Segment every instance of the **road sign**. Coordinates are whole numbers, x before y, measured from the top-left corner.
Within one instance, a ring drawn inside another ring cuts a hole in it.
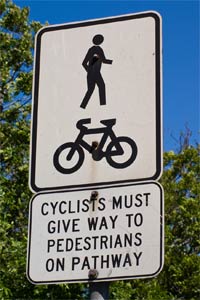
[[[139,278],[156,276],[162,270],[163,260],[163,193],[162,188],[157,182],[149,182],[103,188],[98,188],[94,190],[88,189],[77,191],[62,191],[41,193],[34,196],[30,204],[29,225],[29,238],[27,268],[27,275],[30,281],[35,284],[44,284],[68,282],[87,282],[91,280],[100,281]]]
[[[158,179],[162,171],[162,135],[161,104],[161,23],[159,15],[153,11],[136,14],[62,25],[51,26],[41,29],[37,35],[36,44],[33,100],[30,178],[31,190],[36,191],[86,187],[97,185],[101,186],[138,181]]]

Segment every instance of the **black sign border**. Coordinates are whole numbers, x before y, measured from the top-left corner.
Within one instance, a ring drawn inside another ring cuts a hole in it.
[[[135,182],[149,180],[155,180],[159,179],[162,174],[162,124],[161,115],[162,111],[161,100],[161,85],[162,87],[161,77],[161,20],[160,16],[157,12],[152,11],[146,12],[129,15],[120,16],[116,17],[112,17],[82,22],[59,25],[51,26],[42,28],[37,34],[35,56],[35,65],[34,72],[35,70],[34,81],[34,89],[33,91],[34,99],[32,111],[32,128],[31,151],[30,158],[29,183],[31,190],[35,192],[56,190],[97,186],[125,183]],[[152,17],[155,21],[155,68],[156,68],[155,72],[156,76],[155,81],[156,101],[155,105],[156,109],[156,171],[154,175],[150,177],[146,178],[131,179],[125,180],[120,180],[105,182],[90,183],[59,186],[53,186],[41,187],[37,186],[35,181],[36,171],[36,157],[37,133],[38,111],[38,98],[39,88],[40,66],[41,38],[43,34],[50,31],[56,31],[66,29],[76,28],[81,27],[86,27],[94,25],[118,22],[134,19],[148,18],[146,17]]]
[[[30,202],[29,209],[29,218],[28,233],[27,256],[27,273],[26,271],[27,279],[33,284],[39,285],[42,284],[51,284],[74,283],[81,283],[98,282],[118,280],[127,280],[136,279],[151,278],[157,276],[162,270],[164,263],[164,192],[162,186],[158,182],[154,181],[150,181],[148,182],[143,182],[131,184],[103,187],[99,187],[95,188],[95,190],[108,189],[115,187],[122,187],[144,185],[154,184],[157,185],[160,191],[160,263],[159,267],[157,271],[151,274],[138,275],[132,276],[119,276],[106,278],[102,278],[93,280],[85,279],[67,280],[69,279],[63,280],[37,281],[32,280],[30,274],[30,255],[31,243],[32,221],[32,204],[34,199],[39,195],[45,194],[66,193],[76,192],[83,191],[93,191],[94,189],[91,188],[78,190],[67,190],[57,191],[41,192],[34,195]]]

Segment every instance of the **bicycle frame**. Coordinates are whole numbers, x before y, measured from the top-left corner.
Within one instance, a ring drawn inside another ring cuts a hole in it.
[[[111,126],[107,126],[100,128],[88,128],[84,126],[81,127],[80,130],[79,134],[76,139],[74,143],[74,146],[68,154],[67,156],[67,160],[71,159],[77,147],[80,146],[86,150],[93,155],[93,159],[98,160],[99,160],[105,156],[106,156],[106,151],[103,151],[103,148],[108,138],[110,137],[111,141],[115,140],[116,139],[116,135],[114,133],[112,129],[113,125],[109,125]],[[85,135],[89,135],[91,134],[103,134],[101,139],[97,147],[94,148],[94,146],[87,143],[83,138]],[[115,150],[112,150],[110,154],[115,155],[122,155],[124,152],[120,144],[116,144],[115,146]]]
[[[129,166],[133,163],[137,156],[138,151],[136,143],[130,137],[122,136],[116,136],[112,128],[116,124],[116,119],[109,119],[100,121],[104,126],[101,128],[87,128],[85,124],[91,123],[91,119],[82,119],[77,122],[76,126],[80,131],[75,141],[73,142],[67,142],[58,147],[54,154],[53,158],[53,162],[55,167],[60,173],[65,174],[70,174],[76,172],[82,165],[84,161],[84,149],[88,151],[92,156],[93,160],[98,161],[104,157],[109,165],[114,168],[119,169],[125,168]],[[93,135],[97,134],[101,134],[101,137],[99,143],[93,140],[92,145],[84,140],[84,136]],[[128,155],[123,156],[123,160],[117,158],[113,158],[113,156],[121,156],[126,152],[127,146],[131,149],[131,153],[129,149]],[[70,166],[62,165],[63,158],[70,161]],[[68,153],[64,158],[63,155],[65,152],[68,148]],[[76,152],[75,160],[72,160],[72,158]],[[62,160],[59,159],[62,152]],[[107,141],[109,137],[109,141]]]

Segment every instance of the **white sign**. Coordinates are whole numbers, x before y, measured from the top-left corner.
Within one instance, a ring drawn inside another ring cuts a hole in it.
[[[93,190],[47,192],[34,196],[30,204],[29,227],[29,240],[27,266],[27,277],[33,284],[45,284],[68,282],[87,282],[91,280],[98,281],[151,277],[155,276],[161,271],[163,263],[163,193],[162,188],[156,181],[131,185],[95,189],[96,197],[91,197]]]
[[[162,159],[161,74],[161,25],[160,16],[152,11],[137,14],[62,25],[51,26],[41,29],[37,35],[36,43],[33,100],[30,181],[31,190],[36,191],[88,187],[94,185],[106,185],[158,179],[162,171],[161,163]]]

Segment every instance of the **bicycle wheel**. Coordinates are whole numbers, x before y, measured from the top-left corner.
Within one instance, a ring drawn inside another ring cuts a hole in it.
[[[106,157],[108,164],[115,168],[125,168],[129,166],[133,163],[136,158],[138,150],[137,149],[136,143],[130,138],[129,137],[121,136],[122,137],[118,137],[109,144],[106,151]],[[123,150],[123,154],[121,155],[112,154],[113,151],[114,153],[113,147],[115,150],[120,143],[120,146]],[[125,153],[126,152],[125,150],[127,147],[129,148],[128,159]],[[124,160],[125,158],[125,162]]]
[[[82,148],[79,145],[75,147],[73,142],[67,142],[69,143],[62,144],[55,152],[53,158],[53,163],[55,167],[60,173],[65,174],[70,174],[76,171],[82,166],[84,159],[84,152]],[[67,157],[71,149],[74,149],[74,152],[71,159],[69,160],[68,161]]]

